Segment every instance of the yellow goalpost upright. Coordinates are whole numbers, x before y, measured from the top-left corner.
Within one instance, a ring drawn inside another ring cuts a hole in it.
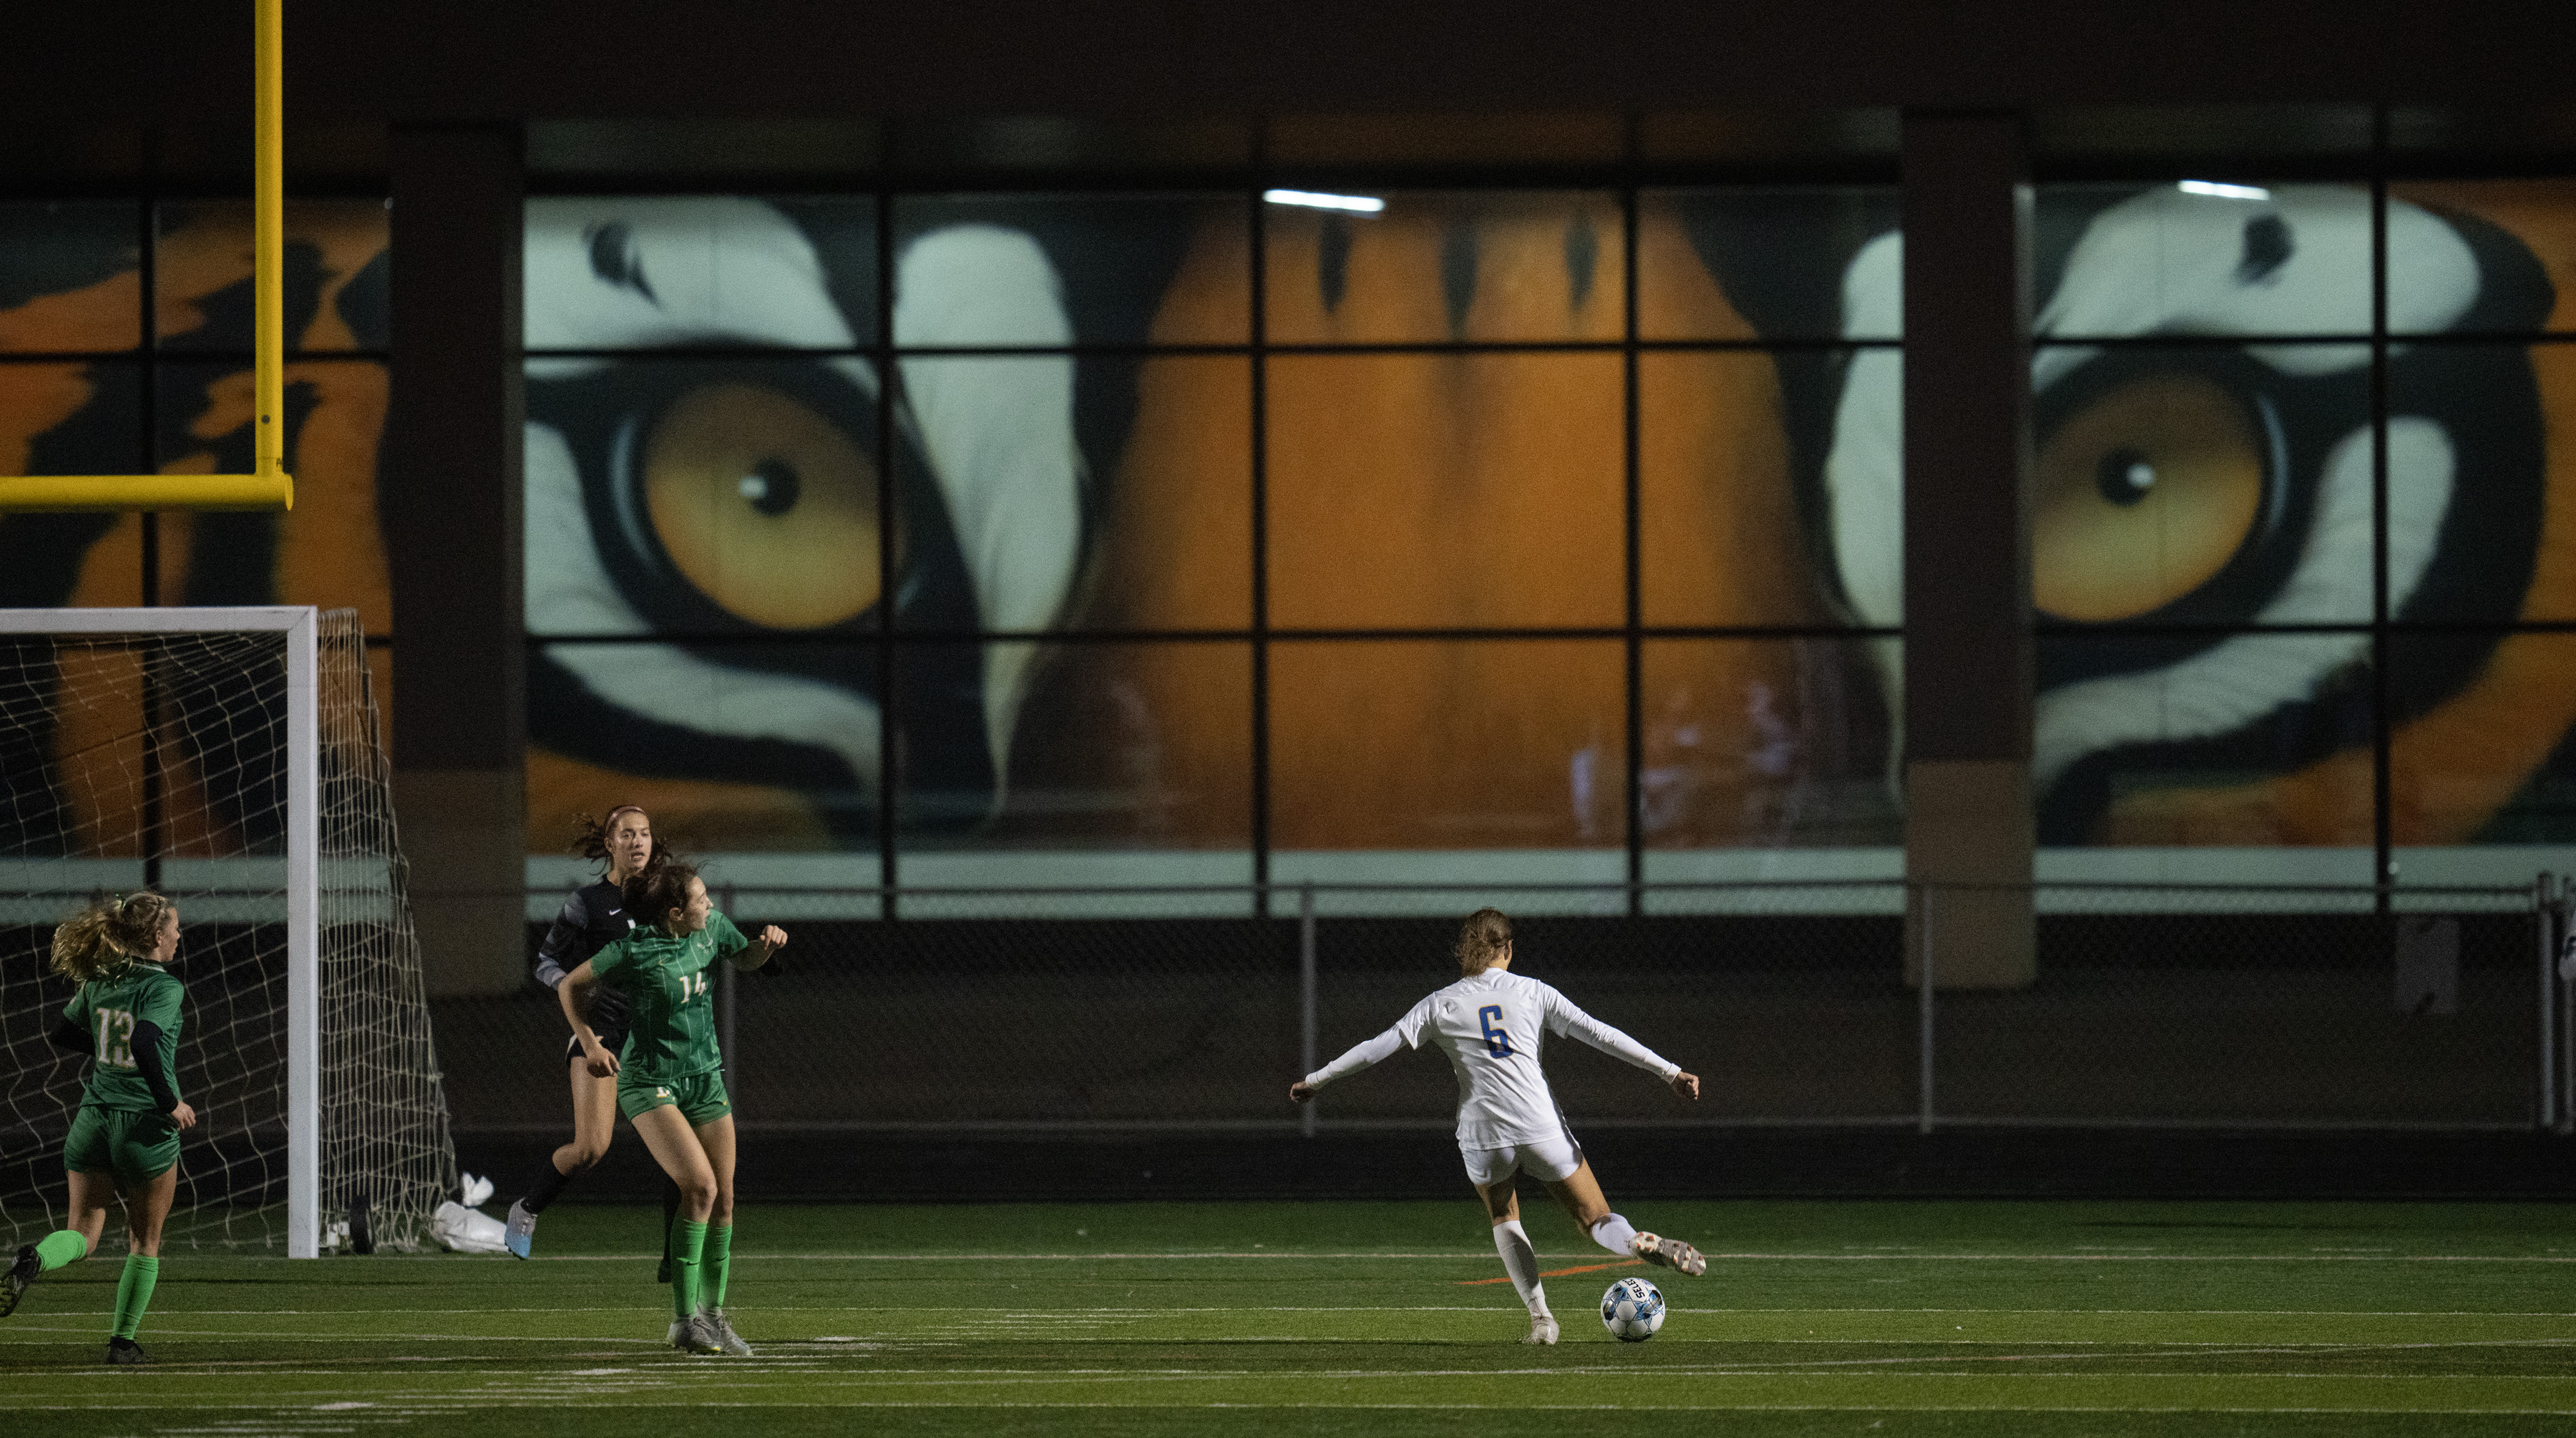
[[[281,963],[286,976],[284,1091],[286,1250],[295,1259],[318,1255],[321,1229],[319,864],[320,840],[319,619],[313,607],[0,609],[0,633],[133,647],[137,638],[166,645],[174,635],[277,633],[284,651],[279,667],[286,694],[280,740],[285,814],[281,884],[286,936]],[[285,463],[283,395],[282,190],[282,0],[254,0],[254,354],[253,473],[0,476],[0,513],[104,511],[283,511],[292,507],[293,483]],[[141,742],[144,753],[157,754],[166,741],[156,729]]]
[[[254,335],[255,375],[254,466],[251,474],[163,474],[0,477],[0,513],[52,511],[285,510],[292,507],[294,485],[284,463],[282,241],[282,0],[255,0]]]

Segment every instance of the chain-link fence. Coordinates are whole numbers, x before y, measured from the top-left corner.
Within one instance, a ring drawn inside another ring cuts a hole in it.
[[[1677,1124],[2029,1124],[2525,1127],[2565,1123],[2576,1091],[2568,987],[2553,959],[2569,928],[2563,887],[2377,891],[2310,887],[2047,885],[2001,890],[1881,882],[1495,890],[1313,885],[1272,889],[777,891],[720,887],[718,905],[744,924],[777,921],[793,933],[780,976],[726,976],[718,1008],[738,1111],[747,1129],[1079,1130],[1446,1127],[1455,1095],[1445,1062],[1407,1053],[1297,1109],[1285,1088],[1456,976],[1448,954],[1460,915],[1489,902],[1515,914],[1515,967],[1703,1076],[1704,1100],[1687,1106],[1626,1065],[1566,1040],[1548,1048],[1550,1080],[1577,1126]],[[548,995],[442,1002],[440,1024],[459,1127],[555,1129],[564,1029]],[[1997,897],[2026,937],[1999,971],[1992,948]]]
[[[1932,886],[1914,892],[1908,973],[1932,967],[1931,1004],[1917,1006],[1917,1122],[2351,1126],[2527,1127],[2543,1121],[2539,1103],[2545,1047],[2538,1031],[2547,922],[2536,889],[2409,890],[2388,897],[2364,890],[2276,886],[2182,887],[2043,884],[2003,896],[2027,899],[2035,944],[2026,982],[1995,982],[1943,937],[1945,916],[1999,897],[1967,886]],[[1962,984],[1945,988],[1945,973],[1961,970]]]

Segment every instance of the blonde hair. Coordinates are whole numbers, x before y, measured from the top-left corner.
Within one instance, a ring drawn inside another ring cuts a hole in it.
[[[171,900],[147,889],[122,897],[100,895],[54,932],[51,955],[51,970],[82,984],[110,974],[150,955],[158,944],[164,916],[175,911]]]
[[[1488,968],[1512,941],[1511,922],[1501,911],[1488,907],[1471,914],[1463,923],[1453,953],[1459,965],[1462,977],[1472,977]]]

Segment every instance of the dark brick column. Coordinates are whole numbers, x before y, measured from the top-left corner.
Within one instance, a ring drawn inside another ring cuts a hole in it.
[[[2030,197],[2021,117],[2010,113],[1912,112],[1904,118],[1904,776],[1906,865],[1910,881],[1937,884],[2025,886],[2032,876],[2034,829],[2030,776],[2033,667],[2029,617],[2030,325]],[[1935,983],[1944,988],[2026,985],[2034,975],[2032,903],[2027,888],[1937,889],[1932,898]],[[1923,953],[1919,908],[1906,960],[1913,973]]]
[[[520,367],[523,159],[516,126],[397,124],[391,135],[392,382],[382,466],[382,513],[391,568],[395,632],[392,730],[396,797],[429,987],[433,993],[503,993],[523,982],[525,701],[522,594],[522,436],[524,400]]]

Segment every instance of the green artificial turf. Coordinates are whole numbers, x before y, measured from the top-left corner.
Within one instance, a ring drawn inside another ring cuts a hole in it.
[[[1587,1268],[1548,1281],[1566,1340],[1552,1350],[1522,1346],[1522,1318],[1471,1202],[1447,1203],[751,1207],[741,1216],[730,1310],[758,1358],[687,1357],[663,1347],[668,1304],[651,1274],[657,1212],[563,1204],[542,1221],[536,1262],[450,1256],[288,1260],[170,1251],[143,1338],[160,1361],[147,1371],[98,1367],[118,1269],[114,1253],[42,1279],[0,1331],[0,1431],[52,1435],[431,1433],[667,1433],[721,1419],[764,1433],[1464,1434],[1562,1433],[1615,1409],[1645,1410],[1653,1434],[2481,1434],[2576,1431],[2576,1237],[2562,1208],[2540,1205],[2157,1203],[1665,1203],[1633,1205],[1639,1224],[1699,1241],[1713,1256],[1704,1279],[1647,1269],[1673,1306],[1664,1333],[1645,1345],[1612,1342],[1593,1317],[1600,1291],[1624,1272],[1554,1211],[1528,1213],[1548,1268]]]

